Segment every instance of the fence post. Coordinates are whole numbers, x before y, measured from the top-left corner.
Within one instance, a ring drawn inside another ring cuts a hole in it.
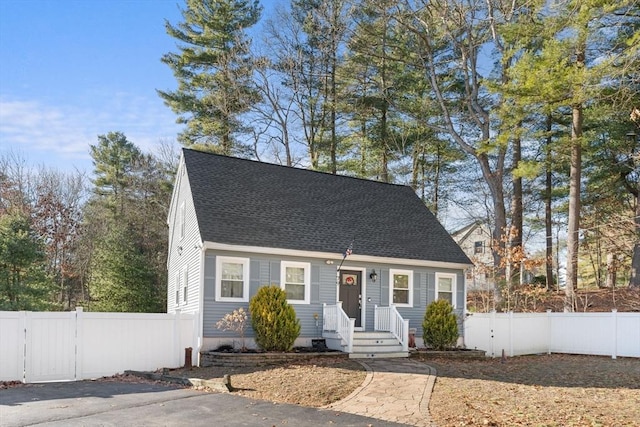
[[[175,361],[174,367],[180,367],[184,365],[181,362],[184,351],[182,347],[181,330],[180,319],[181,321],[181,309],[176,309],[174,316],[173,329],[174,327],[174,338],[177,343],[175,349],[177,357],[177,360],[174,359]]]
[[[491,314],[490,332],[491,348],[491,358],[495,358],[494,337],[495,325],[496,315],[496,311],[492,309]]]
[[[547,309],[546,311],[547,315],[547,354],[550,355],[551,353],[551,344],[552,328],[551,313],[551,309]]]
[[[75,325],[75,340],[74,344],[75,348],[75,359],[76,357],[75,366],[75,380],[83,380],[83,362],[84,358],[83,337],[83,307],[76,307],[74,319]]]
[[[377,331],[378,329],[378,305],[376,304],[374,304],[374,330]]]
[[[24,366],[23,373],[24,371],[23,380],[24,383],[29,383],[33,374],[33,366],[31,354],[33,350],[32,335],[33,335],[32,318],[32,312],[28,311],[23,311],[24,315],[24,336],[25,340],[24,351]]]
[[[612,313],[613,331],[612,336],[613,334],[613,344],[612,355],[612,359],[616,359],[617,357],[617,309],[612,309]]]
[[[19,311],[19,327],[20,329],[18,335],[20,339],[19,345],[22,350],[22,356],[20,360],[20,380],[22,383],[26,383],[26,375],[27,353],[27,311]]]
[[[509,353],[510,357],[514,357],[513,344],[513,311],[509,311]]]
[[[403,326],[403,351],[408,351],[409,349],[408,344],[409,346],[409,321],[410,320],[407,319],[403,320],[404,325]]]
[[[352,353],[353,351],[353,343],[354,335],[355,323],[355,319],[351,318],[349,320],[349,330],[348,335],[349,335],[347,351],[348,353]]]

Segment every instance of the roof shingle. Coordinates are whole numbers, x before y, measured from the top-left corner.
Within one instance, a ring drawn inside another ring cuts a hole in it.
[[[341,176],[184,149],[184,157],[202,240],[228,244],[336,253],[342,253],[353,239],[353,254],[470,264],[468,258],[433,215],[424,205],[410,187]]]

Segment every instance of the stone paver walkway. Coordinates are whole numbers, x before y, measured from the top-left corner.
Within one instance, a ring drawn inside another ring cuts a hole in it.
[[[435,370],[427,365],[410,359],[377,359],[375,360],[359,361],[367,370],[367,377],[361,386],[344,399],[326,407],[331,409],[396,422],[423,427],[431,427],[435,426],[430,417],[428,409],[430,397],[435,380]]]

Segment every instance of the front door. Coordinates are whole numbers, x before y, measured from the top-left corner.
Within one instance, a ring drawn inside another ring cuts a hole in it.
[[[355,318],[355,327],[361,327],[361,307],[362,303],[361,299],[362,295],[362,271],[357,271],[341,270],[340,273],[339,299],[342,303],[342,307],[346,314],[351,318]]]

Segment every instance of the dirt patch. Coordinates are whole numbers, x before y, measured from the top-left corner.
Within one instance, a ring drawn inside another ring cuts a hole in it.
[[[462,361],[437,359],[424,361],[437,370],[437,377],[429,408],[433,419],[439,426],[524,426],[534,425],[559,426],[637,426],[640,419],[640,359],[625,358],[615,359],[602,357],[565,355],[509,357],[504,364],[498,359]]]
[[[357,362],[343,358],[337,359],[321,357],[312,359],[304,360],[272,366],[258,367],[218,367],[196,368],[189,370],[170,370],[168,375],[207,379],[222,379],[225,374],[231,374],[231,385],[236,389],[235,393],[246,397],[282,403],[289,403],[312,407],[324,406],[339,400],[345,397],[362,384],[366,376],[364,368]]]

